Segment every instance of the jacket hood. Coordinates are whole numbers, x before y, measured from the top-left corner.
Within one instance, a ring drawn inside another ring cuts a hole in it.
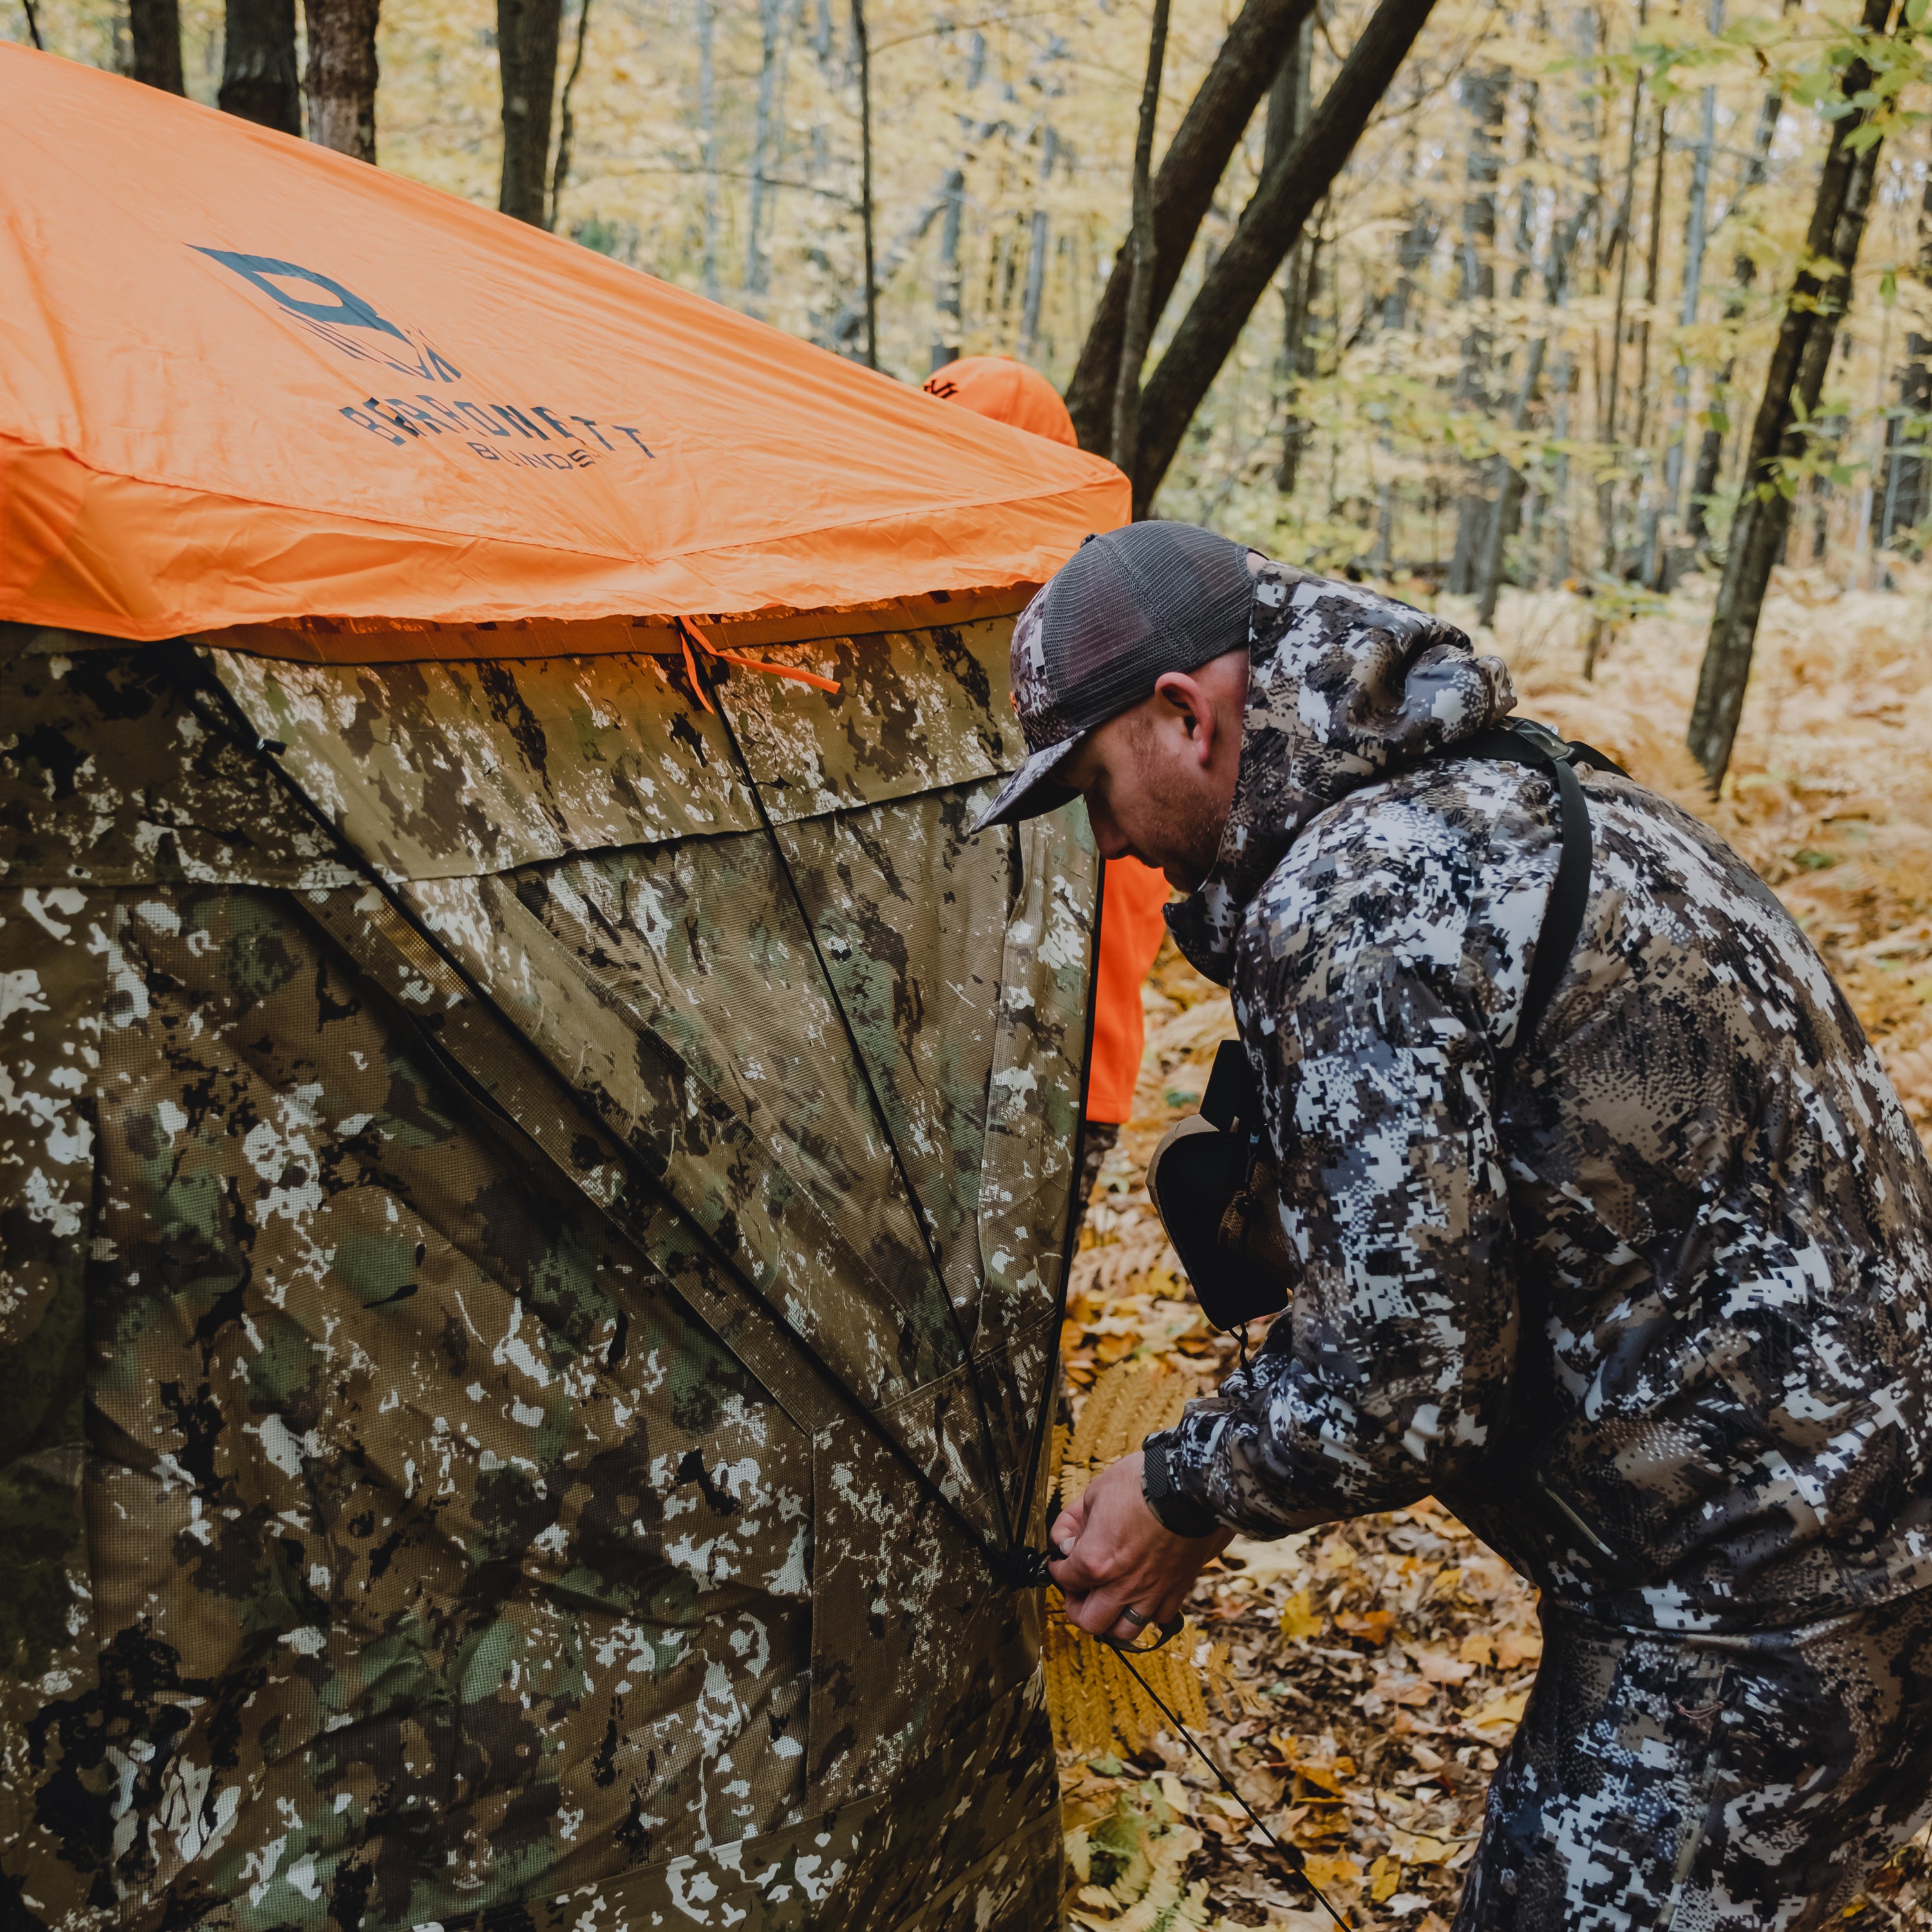
[[[1476,656],[1466,636],[1441,620],[1367,590],[1267,562],[1259,565],[1249,640],[1250,658],[1240,766],[1230,814],[1215,866],[1198,891],[1167,909],[1168,923],[1183,954],[1204,974],[1224,986],[1232,976],[1233,946],[1246,909],[1310,818],[1396,768],[1472,736],[1508,715],[1516,701],[1508,674],[1499,658]]]

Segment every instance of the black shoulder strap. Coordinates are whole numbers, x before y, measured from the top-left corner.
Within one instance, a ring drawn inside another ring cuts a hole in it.
[[[1574,768],[1578,761],[1627,777],[1613,760],[1584,743],[1564,740],[1534,720],[1517,718],[1458,742],[1438,755],[1443,758],[1468,756],[1525,764],[1552,778],[1557,791],[1562,844],[1558,868],[1532,957],[1530,972],[1513,1042],[1498,1058],[1499,1084],[1508,1082],[1521,1054],[1532,1043],[1573,954],[1586,916],[1593,860],[1593,838],[1587,801]]]
[[[1510,1046],[1498,1055],[1498,1086],[1511,1078],[1518,1059],[1534,1037],[1574,951],[1586,913],[1593,859],[1593,840],[1588,802],[1574,768],[1578,762],[1627,778],[1628,775],[1607,755],[1580,741],[1566,741],[1536,721],[1518,718],[1460,740],[1433,755],[1435,760],[1468,756],[1527,765],[1551,778],[1557,790],[1562,844],[1558,868],[1535,946],[1517,1026]],[[1231,1040],[1220,1046],[1199,1111],[1203,1118],[1225,1132],[1238,1120],[1258,1131],[1261,1114],[1251,1067],[1240,1042]]]

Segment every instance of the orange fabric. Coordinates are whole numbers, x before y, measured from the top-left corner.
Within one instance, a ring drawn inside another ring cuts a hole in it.
[[[1096,1123],[1124,1123],[1132,1117],[1133,1097],[1144,1048],[1144,1021],[1140,991],[1166,930],[1162,910],[1170,894],[1163,874],[1133,859],[1124,858],[1107,861],[1091,1064],[1086,1118]]]
[[[958,404],[981,416],[1023,429],[1069,448],[1078,446],[1071,416],[1060,395],[1045,378],[1033,368],[1011,358],[988,356],[959,358],[932,374],[923,386],[926,393]]]
[[[7,44],[0,59],[0,617],[140,638],[323,616],[449,625],[679,614],[709,617],[862,606],[1042,582],[1091,530],[1115,527],[1129,513],[1125,480],[1104,460],[928,401],[914,391],[569,242],[377,169],[114,76]]]
[[[1086,1118],[1096,1124],[1123,1124],[1130,1119],[1144,1046],[1144,1022],[1140,990],[1166,928],[1162,911],[1169,894],[1162,874],[1131,859],[1106,862],[1101,946],[1095,994],[1094,1031]],[[1008,357],[980,356],[961,358],[934,373],[924,386],[926,393],[1069,447],[1077,441],[1070,417],[1060,396],[1037,371]]]

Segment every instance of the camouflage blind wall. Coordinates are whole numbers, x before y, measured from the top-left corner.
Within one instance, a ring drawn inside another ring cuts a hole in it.
[[[0,1592],[0,1874],[24,1921],[55,1928],[658,1927],[1022,1928],[1051,1922],[1059,1846],[1034,1599],[999,1587],[933,1490],[990,1544],[1020,1510],[1048,1378],[1083,1052],[1097,867],[1078,809],[975,842],[962,832],[989,779],[1014,762],[1003,621],[774,652],[843,680],[839,695],[734,671],[722,692],[931,1228],[938,1275],[787,881],[721,730],[676,658],[619,656],[321,669],[226,652],[0,629],[0,1538],[14,1582]],[[629,1218],[602,1214],[531,1148],[514,1106],[454,1076],[432,984],[376,971],[340,938],[383,906],[345,849],[458,960],[538,1082],[580,1103],[586,1145],[621,1150]],[[313,823],[223,713],[214,678],[334,830]],[[830,1396],[814,1358],[864,1402],[869,1426]]]

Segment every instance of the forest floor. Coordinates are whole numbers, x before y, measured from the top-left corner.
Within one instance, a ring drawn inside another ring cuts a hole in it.
[[[1428,1503],[1265,1544],[1238,1542],[1196,1588],[1189,1633],[1206,1683],[1191,1705],[1223,1770],[1356,1925],[1447,1932],[1480,1828],[1487,1778],[1521,1714],[1542,1648],[1532,1590],[1440,1507]],[[1768,604],[1732,773],[1713,802],[1682,745],[1713,588],[1695,580],[1657,610],[1598,636],[1594,678],[1582,675],[1594,618],[1584,598],[1562,592],[1505,596],[1493,641],[1515,674],[1523,711],[1586,739],[1720,827],[1791,907],[1846,988],[1922,1135],[1932,1140],[1932,572],[1910,574],[1892,593],[1844,590],[1822,572],[1784,572]],[[1086,1708],[1058,1680],[1071,1927],[1125,1932],[1259,1927],[1308,1932],[1332,1924],[1183,1744],[1150,1722],[1136,1724],[1114,1676]],[[1167,946],[1144,992],[1149,1035],[1135,1114],[1102,1170],[1076,1264],[1063,1352],[1076,1427],[1096,1381],[1110,1410],[1103,1462],[1232,1365],[1234,1346],[1202,1322],[1145,1194],[1144,1166],[1165,1128],[1197,1106],[1217,1044],[1234,1034],[1226,997]],[[1932,1856],[1922,1836],[1880,1874],[1851,1912],[1868,1928],[1932,1928]],[[1469,614],[1444,597],[1436,608],[1466,626]]]

